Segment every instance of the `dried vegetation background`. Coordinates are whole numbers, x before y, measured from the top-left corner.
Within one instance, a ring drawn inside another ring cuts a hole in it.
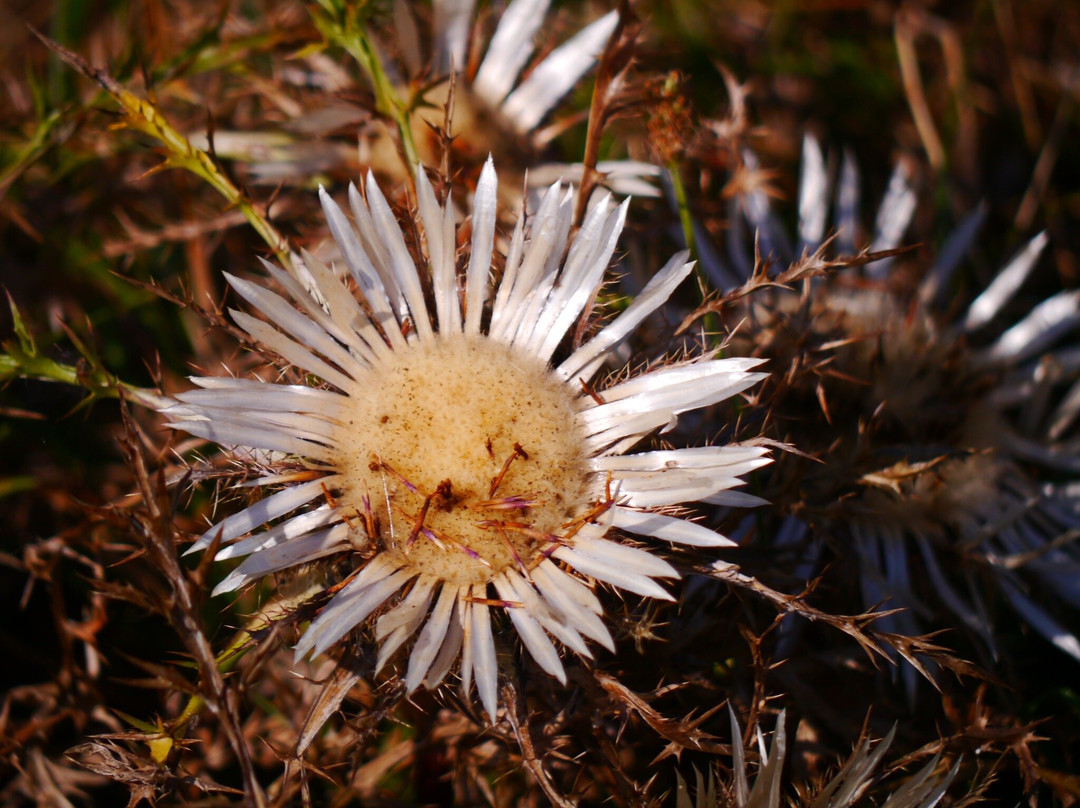
[[[993,661],[955,619],[927,600],[921,637],[892,636],[859,597],[852,561],[836,543],[810,588],[796,558],[763,539],[809,506],[781,483],[810,460],[781,451],[775,474],[754,484],[775,502],[740,525],[740,514],[705,514],[718,527],[746,535],[745,547],[726,553],[742,574],[686,576],[673,606],[603,595],[618,653],[598,651],[595,666],[568,660],[569,685],[562,689],[520,655],[501,656],[506,714],[494,728],[449,690],[405,699],[395,676],[372,677],[373,638],[362,636],[335,662],[294,665],[290,649],[308,612],[247,622],[272,593],[268,585],[232,600],[207,598],[223,571],[178,553],[217,510],[238,507],[227,459],[167,431],[145,404],[154,391],[175,392],[193,371],[243,374],[254,364],[226,323],[223,270],[255,275],[274,243],[318,251],[328,238],[313,189],[339,188],[372,167],[406,214],[409,199],[392,123],[326,11],[296,2],[60,2],[0,5],[0,279],[13,305],[0,315],[0,526],[0,677],[0,803],[11,805],[543,805],[880,804],[903,783],[946,783],[942,804],[1073,804],[1080,796],[1080,668],[997,602],[989,604],[1000,651]],[[621,43],[562,106],[536,147],[486,128],[449,142],[422,124],[414,136],[425,160],[455,182],[472,185],[489,150],[507,178],[537,163],[633,158],[669,167],[680,180],[663,195],[634,202],[621,272],[627,289],[675,250],[689,221],[716,246],[733,239],[729,199],[764,188],[790,231],[804,134],[813,132],[834,156],[849,148],[861,167],[864,199],[881,198],[897,159],[909,166],[919,204],[893,276],[914,287],[950,232],[984,199],[988,222],[954,281],[958,297],[984,283],[1022,243],[1044,228],[1051,240],[1034,281],[1013,305],[1022,312],[1047,295],[1080,286],[1080,6],[1048,0],[943,3],[642,1],[627,9]],[[763,275],[720,298],[703,277],[635,350],[639,362],[677,348],[686,334],[739,332],[743,296],[762,293]],[[737,409],[682,424],[682,441],[764,435],[820,457],[829,454],[829,434],[800,446],[782,384]],[[607,8],[564,3],[546,33],[554,40]],[[862,773],[842,799],[823,788],[849,758]],[[211,151],[206,164],[168,143],[172,131]],[[862,740],[890,735],[889,755],[874,768]],[[84,60],[85,76],[34,35],[28,25]],[[839,272],[843,261],[780,275],[797,292],[807,272]],[[366,8],[373,30],[392,30],[393,7]],[[820,423],[828,396],[795,401]],[[707,557],[682,554],[680,569],[707,571]],[[768,369],[782,379],[788,371],[781,351]],[[481,4],[480,32],[498,4]]]

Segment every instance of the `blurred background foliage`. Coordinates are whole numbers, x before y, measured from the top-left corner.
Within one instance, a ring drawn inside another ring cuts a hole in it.
[[[384,146],[386,126],[358,64],[320,32],[311,8],[299,2],[10,0],[0,5],[0,281],[12,304],[0,314],[0,526],[0,639],[4,704],[0,717],[0,790],[15,803],[28,797],[16,786],[35,765],[51,770],[75,803],[117,804],[126,790],[89,772],[57,771],[64,752],[91,733],[127,728],[105,705],[137,717],[178,713],[183,700],[131,682],[148,673],[130,658],[174,662],[184,648],[162,618],[106,594],[104,581],[144,583],[150,572],[122,530],[136,490],[120,449],[119,387],[178,389],[190,373],[245,365],[233,339],[213,323],[226,294],[221,271],[257,271],[255,256],[272,254],[241,209],[189,170],[156,170],[167,156],[158,140],[125,124],[114,100],[44,47],[29,26],[85,58],[138,96],[149,98],[177,131],[216,151],[218,169],[293,246],[318,250],[327,237],[313,190],[320,182],[339,189],[369,167],[400,184],[401,164]],[[735,153],[707,122],[728,121],[733,105],[723,70],[746,86],[746,121],[738,136],[756,152],[778,211],[793,226],[802,136],[814,132],[834,157],[849,148],[861,166],[864,200],[880,199],[897,159],[910,163],[920,202],[907,242],[926,257],[981,199],[989,203],[989,222],[958,283],[979,287],[1023,241],[1045,228],[1051,236],[1047,265],[1031,296],[1080,285],[1080,4],[1049,0],[964,0],[946,3],[878,0],[641,0],[631,5],[643,25],[633,73],[677,88],[679,115],[655,124],[673,105],[639,106],[611,125],[599,156],[675,162],[694,215],[721,245],[727,228],[725,200],[742,177]],[[987,739],[999,732],[993,755],[1013,755],[993,788],[1004,798],[1072,802],[1079,797],[1077,667],[1049,650],[1016,642],[1016,668],[1032,687],[990,688],[996,717],[985,720],[982,684],[946,682],[942,702],[899,736],[905,752],[936,739],[933,726],[986,724]],[[631,208],[635,265],[657,266],[677,245],[677,217],[663,201],[645,199]],[[826,670],[797,697],[835,700],[834,709],[857,731],[874,699],[874,677],[850,677]],[[667,646],[649,636],[648,609],[628,606],[620,645],[643,645],[648,654],[692,653],[687,645]],[[538,151],[545,161],[581,160],[585,127],[567,127]],[[403,786],[388,775],[382,786],[405,801],[446,803],[447,797],[420,777]],[[738,649],[709,675],[724,686],[750,663],[734,626],[724,646]],[[603,3],[565,2],[557,26],[607,10]],[[165,441],[153,417],[136,413],[146,449],[156,451]],[[591,89],[585,81],[560,116],[586,115]],[[363,6],[375,30],[393,24],[390,4]],[[624,683],[645,690],[656,686],[655,671],[626,669]],[[202,608],[209,632],[231,620],[217,603]],[[825,750],[851,750],[853,736],[809,739]],[[207,503],[197,499],[179,517],[190,531]],[[466,143],[453,170],[475,180]],[[405,730],[390,725],[376,745],[384,750]],[[1030,721],[1049,721],[1031,731],[1048,739],[1028,747]],[[260,765],[274,769],[274,756],[262,748]]]

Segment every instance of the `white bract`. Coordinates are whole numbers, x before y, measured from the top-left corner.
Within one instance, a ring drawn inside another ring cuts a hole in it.
[[[417,175],[418,225],[426,245],[426,263],[419,271],[387,201],[369,175],[364,197],[352,186],[349,195],[355,226],[324,191],[321,202],[349,270],[343,277],[307,254],[305,282],[266,265],[287,297],[231,275],[228,282],[265,320],[234,310],[233,319],[260,345],[307,375],[313,386],[231,378],[195,378],[198,389],[176,396],[181,403],[166,410],[174,427],[224,445],[255,448],[280,466],[259,480],[267,496],[210,528],[190,549],[198,551],[221,539],[217,559],[246,557],[214,591],[231,592],[265,575],[341,553],[357,568],[308,628],[296,648],[297,655],[322,654],[374,613],[380,668],[414,635],[405,679],[408,690],[439,685],[460,656],[460,678],[467,697],[474,680],[485,711],[495,718],[497,670],[492,613],[504,610],[536,663],[562,681],[566,675],[553,639],[585,658],[591,655],[586,639],[613,647],[591,579],[645,596],[672,599],[657,580],[680,577],[671,563],[625,539],[625,534],[698,547],[722,547],[732,542],[701,525],[672,515],[673,506],[689,501],[752,504],[755,498],[730,491],[745,473],[769,461],[759,446],[719,446],[626,454],[642,437],[674,425],[677,415],[736,395],[761,379],[756,360],[699,357],[665,365],[607,386],[594,380],[611,352],[665,301],[692,269],[683,252],[667,263],[629,306],[576,349],[566,343],[591,309],[622,228],[628,205],[596,204],[571,240],[571,194],[557,184],[549,189],[534,217],[517,221],[504,261],[495,256],[496,176],[489,158],[476,189],[469,254],[457,271],[457,229],[449,202],[440,206],[423,170]],[[492,266],[502,267],[493,289]]]
[[[618,24],[618,12],[612,11],[594,21],[546,55],[535,65],[524,79],[520,78],[535,50],[538,38],[545,26],[550,0],[512,0],[501,15],[473,80],[466,85],[476,98],[491,109],[497,109],[516,132],[524,136],[533,132],[558,103],[594,65]],[[469,34],[474,24],[474,0],[435,0],[433,30],[435,67],[439,71],[462,71],[467,66]],[[406,65],[416,74],[424,62],[418,46],[406,47],[411,37],[402,37],[398,31]],[[404,22],[405,14],[398,17]]]
[[[619,13],[613,10],[595,19],[556,45],[552,32],[562,29],[550,12],[551,0],[516,0],[477,13],[475,0],[434,0],[429,37],[432,53],[426,54],[415,17],[402,0],[396,0],[393,46],[386,49],[400,53],[400,60],[387,59],[385,66],[401,87],[404,98],[422,85],[425,104],[419,106],[414,136],[422,153],[437,161],[442,151],[434,130],[445,125],[452,73],[454,92],[451,133],[464,154],[541,149],[565,129],[565,122],[544,126],[562,101],[595,66],[619,26]],[[661,167],[637,160],[600,160],[595,166],[603,186],[620,195],[658,198]],[[531,163],[524,179],[531,200],[556,180],[579,184],[585,172],[583,164]],[[494,27],[488,40],[480,33],[489,21]]]

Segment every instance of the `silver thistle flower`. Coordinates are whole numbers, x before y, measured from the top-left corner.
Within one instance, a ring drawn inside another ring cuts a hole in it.
[[[523,135],[533,132],[558,103],[593,66],[618,23],[618,12],[612,11],[595,20],[554,49],[535,65],[524,80],[519,79],[535,48],[537,36],[544,26],[551,0],[513,0],[501,16],[469,88],[476,98],[490,108],[498,110],[516,132]],[[472,27],[474,0],[436,0],[433,36],[437,39],[436,67],[441,70],[462,70],[467,64],[468,35]]]
[[[444,122],[444,105],[448,102],[449,82],[441,79],[455,73],[455,107],[452,111],[454,133],[464,151],[482,155],[487,151],[519,150],[524,143],[538,148],[547,144],[561,126],[546,131],[543,125],[566,95],[593,69],[618,25],[619,13],[613,10],[592,21],[530,65],[530,61],[545,30],[550,27],[550,0],[512,0],[498,17],[492,36],[486,43],[469,39],[476,26],[475,0],[435,0],[430,33],[434,54],[425,57],[412,13],[400,3],[395,12],[395,41],[400,50],[403,72],[414,81],[428,70],[441,82],[426,89],[424,97],[431,106],[420,108],[419,117],[423,123],[414,134],[422,146]],[[651,198],[660,195],[656,185],[662,173],[661,167],[639,160],[600,160],[594,168],[604,177],[603,185],[617,194]],[[531,194],[538,195],[553,182],[581,183],[584,165],[545,162],[528,166],[525,179]],[[472,59],[478,64],[474,72],[467,69]],[[403,76],[397,79],[404,85],[409,81]],[[430,142],[433,156],[439,152]]]
[[[672,258],[628,307],[581,346],[566,350],[567,336],[590,310],[624,223],[627,205],[596,204],[571,240],[571,193],[554,184],[531,219],[518,218],[497,288],[491,289],[496,220],[496,175],[489,158],[476,191],[467,266],[460,275],[456,267],[457,234],[451,204],[440,205],[423,170],[417,176],[419,221],[426,243],[426,266],[418,271],[390,207],[369,174],[364,199],[354,186],[348,191],[356,227],[324,191],[322,205],[349,271],[345,278],[306,254],[307,286],[268,263],[267,270],[293,302],[254,283],[229,276],[231,286],[269,321],[234,310],[233,318],[258,344],[319,384],[272,384],[250,379],[195,378],[200,389],[177,395],[180,404],[165,410],[174,427],[221,444],[266,452],[274,469],[256,481],[269,495],[208,529],[189,553],[221,541],[217,559],[246,558],[214,591],[234,591],[269,574],[331,555],[347,555],[356,568],[302,636],[295,655],[322,654],[381,608],[375,627],[379,668],[415,635],[404,681],[408,690],[439,685],[460,656],[461,687],[467,698],[474,678],[486,713],[496,717],[497,670],[492,614],[505,612],[536,663],[562,681],[566,675],[553,639],[585,658],[591,654],[585,638],[613,647],[591,579],[650,598],[672,599],[656,580],[679,578],[675,567],[625,538],[626,534],[701,548],[727,546],[730,540],[670,511],[682,502],[740,503],[740,476],[769,461],[759,446],[718,446],[627,454],[644,436],[673,426],[678,415],[734,396],[763,378],[754,359],[698,357],[660,366],[605,386],[595,381],[606,359],[692,270],[684,252]]]

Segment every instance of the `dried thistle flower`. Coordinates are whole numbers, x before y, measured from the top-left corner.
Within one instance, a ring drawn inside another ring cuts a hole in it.
[[[233,288],[271,322],[233,311],[234,320],[261,346],[319,383],[273,384],[250,379],[196,378],[199,389],[176,396],[183,403],[165,410],[175,427],[222,444],[259,449],[271,471],[254,482],[274,493],[207,530],[188,552],[222,542],[217,559],[247,557],[214,591],[231,592],[268,574],[331,555],[346,554],[356,566],[303,635],[295,654],[323,653],[388,602],[375,624],[380,668],[415,634],[404,683],[409,691],[441,683],[460,654],[462,689],[468,699],[473,678],[487,714],[496,717],[497,671],[492,615],[505,611],[534,660],[551,675],[566,679],[558,651],[548,635],[583,657],[591,656],[585,638],[613,647],[589,578],[648,597],[672,599],[656,580],[680,577],[671,563],[623,538],[623,533],[698,547],[729,546],[729,539],[669,511],[682,502],[744,503],[739,476],[769,461],[758,446],[718,446],[625,454],[651,432],[672,427],[678,415],[734,396],[762,378],[758,360],[701,356],[657,367],[606,386],[593,382],[608,356],[691,272],[684,252],[673,257],[629,306],[582,345],[567,346],[569,333],[587,317],[623,226],[627,205],[597,204],[571,240],[572,193],[554,184],[531,220],[518,219],[497,288],[489,290],[495,238],[496,177],[490,158],[477,186],[467,268],[458,275],[452,206],[440,206],[422,169],[417,176],[419,224],[427,241],[427,266],[419,273],[393,213],[370,174],[365,199],[351,186],[350,201],[358,232],[324,191],[321,203],[350,272],[345,280],[307,254],[308,287],[272,265],[266,268],[299,307],[255,283],[229,276]]]
[[[473,78],[466,86],[475,100],[490,110],[497,110],[501,118],[519,135],[531,135],[558,103],[592,67],[618,22],[618,12],[612,11],[595,20],[534,64],[526,77],[520,78],[534,51],[537,36],[545,26],[550,0],[513,0],[502,14]],[[443,0],[434,3],[433,35],[436,40],[435,66],[439,71],[462,70],[468,66],[468,34],[472,26],[473,2],[447,2]],[[406,53],[406,62],[415,68],[422,64],[418,52]]]
[[[505,176],[511,156],[517,156],[515,171],[525,170],[524,184],[537,196],[556,179],[583,187],[584,163],[554,163],[535,159],[538,151],[581,118],[574,116],[545,126],[562,99],[595,67],[611,37],[618,34],[620,11],[611,11],[593,20],[560,44],[549,42],[552,23],[549,0],[513,0],[496,16],[490,39],[482,38],[473,2],[445,2],[437,0],[433,4],[429,34],[433,53],[426,57],[414,16],[402,3],[395,9],[393,38],[401,60],[383,60],[403,96],[413,98],[416,109],[412,132],[420,156],[433,164],[448,147],[457,164],[477,164],[482,155],[492,152],[503,154]],[[656,198],[661,168],[641,160],[600,160],[594,166],[604,186],[617,194]]]
[[[864,601],[902,610],[878,621],[884,630],[911,635],[920,633],[921,617],[934,613],[933,601],[945,607],[996,656],[992,595],[1001,597],[1031,626],[1062,651],[1080,661],[1080,638],[1058,618],[1063,606],[1080,607],[1080,555],[1073,539],[1080,527],[1080,503],[1072,477],[1079,469],[1068,438],[1080,409],[1080,364],[1075,347],[1055,347],[1080,324],[1080,293],[1070,289],[1049,297],[1006,328],[1006,309],[1035,268],[1048,239],[1041,233],[1024,246],[966,308],[944,298],[951,276],[973,244],[987,212],[980,206],[954,231],[916,287],[904,284],[897,270],[910,270],[894,258],[868,264],[859,278],[849,271],[810,283],[801,299],[785,293],[752,296],[746,310],[755,353],[794,369],[773,398],[773,416],[790,431],[783,436],[826,461],[821,467],[804,468],[797,480],[780,468],[777,484],[801,497],[800,514],[830,535],[848,536]],[[810,265],[820,258],[831,192],[820,145],[806,138],[799,198],[799,261]],[[887,250],[899,244],[915,209],[915,193],[902,163],[895,171],[878,212],[869,250]],[[748,225],[758,231],[760,253],[784,261],[791,249],[764,197],[755,191],[738,202]],[[857,228],[858,172],[846,155],[835,196],[839,234],[850,239]],[[796,546],[809,536],[804,520],[790,520],[774,537],[775,546]],[[802,572],[813,575],[823,548],[817,533],[810,533]],[[735,266],[754,263],[745,253]]]

